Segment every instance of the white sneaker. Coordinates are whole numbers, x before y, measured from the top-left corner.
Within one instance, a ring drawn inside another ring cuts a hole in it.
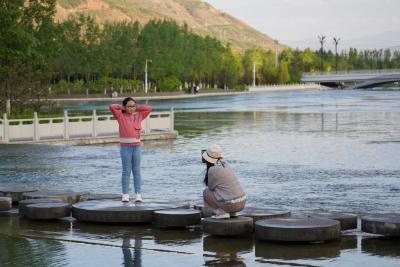
[[[129,198],[129,194],[123,194],[122,197],[122,202],[129,202],[130,201]]]
[[[226,212],[221,209],[217,209],[213,212],[215,212],[215,215],[210,218],[219,219],[228,219],[230,218],[230,214]]]
[[[234,213],[230,213],[230,217],[238,217],[239,216],[239,212],[232,212]]]
[[[222,213],[215,215],[210,218],[219,219],[228,219],[230,218],[230,214],[228,213]]]
[[[143,202],[142,197],[140,193],[136,193],[135,203],[136,202]]]

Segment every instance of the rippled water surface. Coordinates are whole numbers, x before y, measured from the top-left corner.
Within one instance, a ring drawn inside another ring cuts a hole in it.
[[[180,135],[176,140],[145,142],[142,161],[143,191],[144,198],[197,202],[201,200],[202,182],[204,167],[200,162],[200,150],[212,143],[218,143],[224,148],[227,160],[235,169],[248,194],[248,205],[288,209],[293,211],[312,209],[337,210],[352,212],[400,212],[400,91],[312,91],[300,92],[263,93],[176,100],[148,101],[156,110],[175,109],[175,126]],[[48,251],[47,259],[50,266],[85,264],[82,248],[99,267],[106,257],[112,265],[121,265],[129,251],[133,259],[140,250],[143,266],[159,266],[159,262],[183,262],[181,266],[195,266],[227,259],[240,261],[250,266],[276,262],[290,264],[301,264],[321,266],[354,266],[362,264],[366,266],[397,266],[400,261],[399,241],[366,238],[358,232],[351,234],[339,243],[327,244],[318,248],[305,246],[285,250],[278,244],[256,243],[252,240],[240,241],[230,248],[231,241],[226,241],[227,249],[218,250],[225,241],[203,236],[198,229],[188,230],[181,239],[172,232],[161,232],[145,227],[137,234],[129,228],[117,227],[109,232],[103,226],[83,225],[72,222],[58,223],[56,228],[40,229],[38,225],[17,223],[15,218],[0,218],[0,225],[7,225],[17,231],[51,238],[45,239],[34,239],[12,235],[0,235],[0,243],[7,247],[20,246],[29,248],[34,255],[37,251]],[[40,188],[84,190],[99,193],[120,193],[120,162],[118,145],[93,146],[29,145],[0,146],[0,185],[28,185]],[[109,103],[95,102],[70,103],[65,107],[71,110],[88,109],[105,109]],[[131,249],[125,250],[120,247],[127,240],[131,243]],[[153,250],[159,248],[174,251],[189,252],[184,254]],[[110,246],[93,246],[90,241],[108,243]],[[63,240],[68,238],[88,243],[75,243]],[[162,236],[161,241],[157,241],[157,235]],[[22,256],[21,262],[30,258]]]

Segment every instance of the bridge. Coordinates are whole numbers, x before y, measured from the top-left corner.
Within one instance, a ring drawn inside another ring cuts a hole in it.
[[[302,81],[307,83],[311,82],[314,83],[318,83],[325,86],[332,87],[336,87],[354,89],[360,89],[376,87],[377,86],[392,83],[400,83],[400,69],[391,69],[387,70],[381,69],[383,70],[366,70],[339,72],[308,73],[303,73]]]

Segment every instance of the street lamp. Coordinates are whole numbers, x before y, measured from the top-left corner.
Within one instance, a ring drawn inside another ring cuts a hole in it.
[[[256,83],[256,64],[254,61],[253,66],[253,86],[255,89]]]
[[[276,46],[275,47],[275,68],[278,68],[279,64],[278,55],[278,48],[279,44],[278,40],[274,40]]]
[[[334,40],[335,48],[335,68],[337,74],[338,68],[338,58],[337,47],[340,40],[340,38],[334,37],[333,40]]]
[[[323,70],[323,46],[325,42],[326,36],[325,36],[321,35],[323,36],[318,36],[319,41],[321,45],[321,73]]]
[[[148,62],[152,62],[152,60],[150,59],[146,59],[145,62],[145,91],[146,95],[148,91]]]

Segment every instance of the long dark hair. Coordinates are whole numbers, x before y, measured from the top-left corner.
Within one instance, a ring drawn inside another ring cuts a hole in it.
[[[136,101],[131,97],[126,97],[122,102],[122,104],[125,108],[127,104],[130,100],[131,101],[135,102],[136,105]],[[121,112],[125,113],[127,111],[124,110]]]
[[[208,185],[208,172],[211,167],[215,166],[216,165],[207,161],[206,162],[207,168],[204,180],[204,183],[207,187]]]

